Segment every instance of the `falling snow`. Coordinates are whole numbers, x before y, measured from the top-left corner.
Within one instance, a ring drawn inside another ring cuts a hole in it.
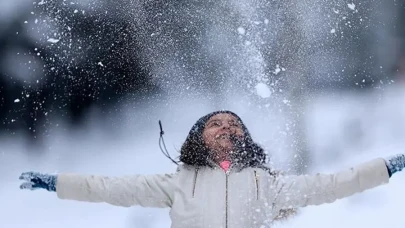
[[[57,43],[61,40],[54,38],[49,38],[47,41],[51,43]]]
[[[237,31],[238,31],[239,34],[244,35],[245,35],[246,31],[243,27],[238,27]]]
[[[271,93],[270,89],[269,88],[266,84],[262,83],[259,83],[255,86],[257,95],[263,98],[267,98],[270,97]]]
[[[275,69],[273,73],[276,75],[280,73],[281,71],[285,71],[285,68],[281,67],[277,64]]]

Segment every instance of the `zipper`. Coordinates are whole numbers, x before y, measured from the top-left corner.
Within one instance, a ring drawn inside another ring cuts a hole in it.
[[[228,173],[226,173],[226,200],[225,198],[226,202],[225,218],[225,228],[228,228]]]
[[[256,200],[259,200],[259,176],[256,170],[254,170],[255,181],[256,187]]]
[[[193,199],[195,197],[195,193],[197,178],[199,169],[197,168],[196,167],[195,171],[193,183],[192,196]]]

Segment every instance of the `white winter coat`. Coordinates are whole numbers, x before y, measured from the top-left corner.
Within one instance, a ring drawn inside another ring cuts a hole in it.
[[[69,174],[62,174],[58,176],[56,189],[58,198],[92,202],[104,202],[114,205],[128,207],[137,205],[145,207],[171,207],[170,214],[173,228],[254,228],[269,227],[281,209],[301,207],[328,203],[383,184],[388,183],[389,177],[384,159],[376,159],[334,174],[325,174],[294,176],[276,176],[261,168],[247,168],[240,170],[233,168],[226,174],[221,168],[202,167],[198,168],[185,165],[181,165],[175,174],[158,175],[135,175],[124,177],[112,177]]]

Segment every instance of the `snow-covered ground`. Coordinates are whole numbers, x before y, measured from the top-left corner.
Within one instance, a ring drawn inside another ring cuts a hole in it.
[[[137,227],[152,228],[169,227],[170,222],[167,209],[133,208],[121,208],[103,204],[96,204],[58,200],[55,194],[40,190],[32,192],[19,190],[19,174],[24,171],[57,172],[73,172],[112,175],[174,172],[175,166],[159,152],[158,142],[159,130],[157,121],[161,118],[166,135],[165,139],[169,150],[175,155],[175,148],[179,149],[189,130],[196,119],[215,109],[207,102],[188,102],[183,100],[165,104],[155,104],[142,109],[132,108],[122,109],[122,112],[103,120],[98,119],[96,114],[86,128],[76,131],[65,130],[62,123],[47,140],[43,148],[44,152],[43,156],[35,155],[36,150],[26,146],[22,140],[10,137],[0,139],[0,227],[14,228],[29,227],[33,228],[54,227],[96,227],[100,228],[121,227]],[[307,141],[313,156],[311,172],[332,172],[375,157],[404,152],[405,146],[405,107],[400,104],[405,104],[405,93],[399,88],[390,87],[382,91],[366,92],[361,95],[357,94],[335,93],[333,97],[325,94],[306,107],[308,132]],[[301,214],[295,218],[277,225],[277,227],[326,227],[330,228],[353,227],[377,227],[404,228],[405,224],[402,215],[405,202],[404,190],[405,184],[405,172],[393,176],[390,184],[336,202],[332,204],[302,209]],[[269,136],[274,137],[274,129],[277,124],[277,115],[270,116],[259,107],[246,108],[242,103],[243,99],[237,97],[222,106],[240,114],[257,140],[266,141]],[[275,151],[283,151],[266,143],[266,148]],[[28,152],[33,156],[27,156]]]

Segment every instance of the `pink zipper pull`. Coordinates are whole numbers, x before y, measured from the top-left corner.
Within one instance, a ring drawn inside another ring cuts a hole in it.
[[[230,161],[223,161],[220,163],[220,167],[226,172],[229,170],[231,163]]]

